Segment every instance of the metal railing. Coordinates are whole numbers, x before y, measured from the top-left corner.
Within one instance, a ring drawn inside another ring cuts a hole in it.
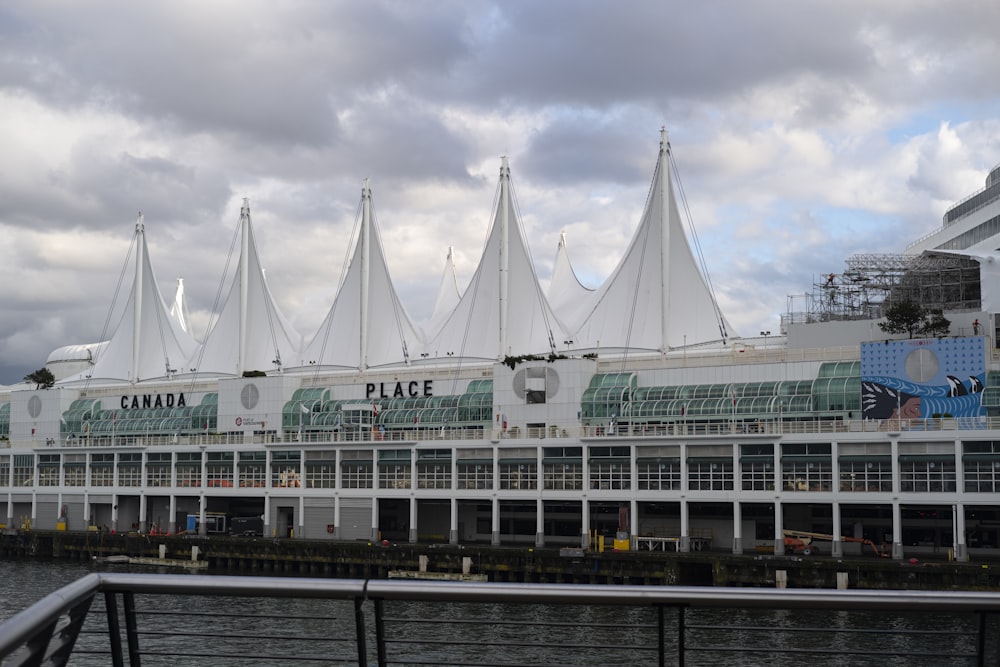
[[[40,665],[100,665],[271,664],[430,665],[687,665],[718,664],[839,665],[998,664],[1000,593],[558,585],[127,574],[91,574],[54,593],[0,625],[0,664],[7,666]]]

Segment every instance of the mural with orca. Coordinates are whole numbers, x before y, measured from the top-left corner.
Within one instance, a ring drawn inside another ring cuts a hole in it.
[[[970,428],[987,414],[980,401],[985,382],[987,345],[985,337],[969,337],[868,342],[861,344],[861,394],[862,416],[866,419],[884,420],[897,418],[908,420],[935,417],[952,417],[964,420]]]

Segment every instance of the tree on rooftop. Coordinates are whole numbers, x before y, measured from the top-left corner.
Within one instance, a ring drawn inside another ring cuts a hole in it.
[[[55,382],[54,376],[50,370],[44,367],[25,376],[24,379],[27,382],[32,382],[36,384],[36,389],[46,389],[52,387]]]
[[[892,334],[906,333],[911,340],[917,335],[931,337],[938,337],[948,335],[950,328],[950,321],[944,317],[941,309],[928,309],[912,301],[907,300],[895,303],[885,311],[885,321],[879,323],[879,328],[884,332]]]

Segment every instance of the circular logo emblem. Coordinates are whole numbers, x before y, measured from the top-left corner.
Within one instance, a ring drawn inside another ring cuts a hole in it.
[[[36,418],[40,415],[42,408],[42,402],[39,396],[33,396],[29,399],[28,406],[28,410],[29,414],[32,418]]]
[[[257,405],[260,395],[259,390],[255,384],[248,384],[242,389],[241,396],[241,403],[244,409],[251,410]]]
[[[238,426],[238,427],[242,425],[242,421],[243,421],[241,417],[237,417],[235,420],[235,425]]]

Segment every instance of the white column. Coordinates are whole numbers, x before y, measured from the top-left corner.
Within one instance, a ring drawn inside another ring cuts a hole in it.
[[[688,502],[683,495],[680,501],[681,534],[678,545],[678,551],[683,552],[690,552],[690,535],[689,512]],[[684,466],[686,469],[686,462]]]
[[[499,500],[496,494],[494,492],[491,503],[491,529],[492,533],[491,540],[491,546],[500,546],[500,513]]]
[[[840,557],[843,555],[841,535],[841,509],[838,501],[832,502],[832,519],[833,539],[831,547],[831,555],[834,557]]]
[[[305,521],[304,522],[305,506],[305,499],[300,486],[299,496],[298,498],[299,502],[298,519],[295,531],[295,537],[300,539],[306,537],[304,529]]]
[[[199,536],[205,536],[207,533],[206,512],[207,506],[207,500],[203,489],[199,495],[199,520],[200,524],[198,530]]]
[[[458,544],[459,542],[458,526],[459,522],[458,511],[458,499],[453,496],[450,500],[450,525],[449,544]]]
[[[147,532],[147,525],[148,523],[146,519],[148,510],[148,501],[147,496],[144,490],[140,490],[140,495],[139,499],[140,503],[139,510],[139,532],[143,533]]]
[[[378,540],[379,536],[378,526],[379,524],[379,506],[378,497],[374,495],[372,503],[372,511],[371,540]]]
[[[536,501],[536,540],[535,545],[540,548],[545,546],[544,533],[544,501],[539,497]]]
[[[901,512],[901,506],[898,500],[893,500],[892,507],[893,536],[892,551],[892,559],[903,559],[903,548],[901,534],[902,527]],[[898,486],[898,472],[894,472],[894,487]],[[898,468],[894,463],[894,469]],[[895,456],[893,461],[897,460]]]
[[[177,506],[176,495],[172,493],[169,498],[169,503],[168,532],[172,534],[177,532],[176,518]]]
[[[634,536],[638,535],[639,530],[638,501],[632,497],[629,502],[629,524],[630,536]]]
[[[954,550],[955,559],[960,562],[967,562],[969,558],[967,546],[965,526],[965,511],[963,502],[953,505],[953,518],[954,540],[955,545]]]
[[[581,500],[581,547],[587,549],[590,545],[590,528],[589,505],[589,499],[584,495]]]
[[[118,494],[112,494],[112,524],[111,529],[113,533],[117,533],[118,529]],[[116,473],[117,476],[117,470]]]
[[[409,543],[414,544],[417,542],[418,528],[418,503],[413,491],[411,489],[411,495],[409,501],[409,528],[408,539]]]
[[[341,531],[341,498],[338,493],[334,498],[334,515],[333,519],[334,531],[334,539],[338,539],[340,535]]]
[[[263,523],[264,527],[263,532],[265,537],[269,535],[275,536],[275,530],[272,526],[271,500],[269,491],[265,492],[264,501]]]
[[[741,503],[738,499],[733,502],[733,514],[734,518],[733,527],[734,534],[733,545],[733,554],[738,555],[743,554],[742,523]]]
[[[785,553],[784,545],[783,526],[783,512],[780,498],[776,498],[774,504],[774,524],[775,528],[774,539],[774,555],[781,555]]]

